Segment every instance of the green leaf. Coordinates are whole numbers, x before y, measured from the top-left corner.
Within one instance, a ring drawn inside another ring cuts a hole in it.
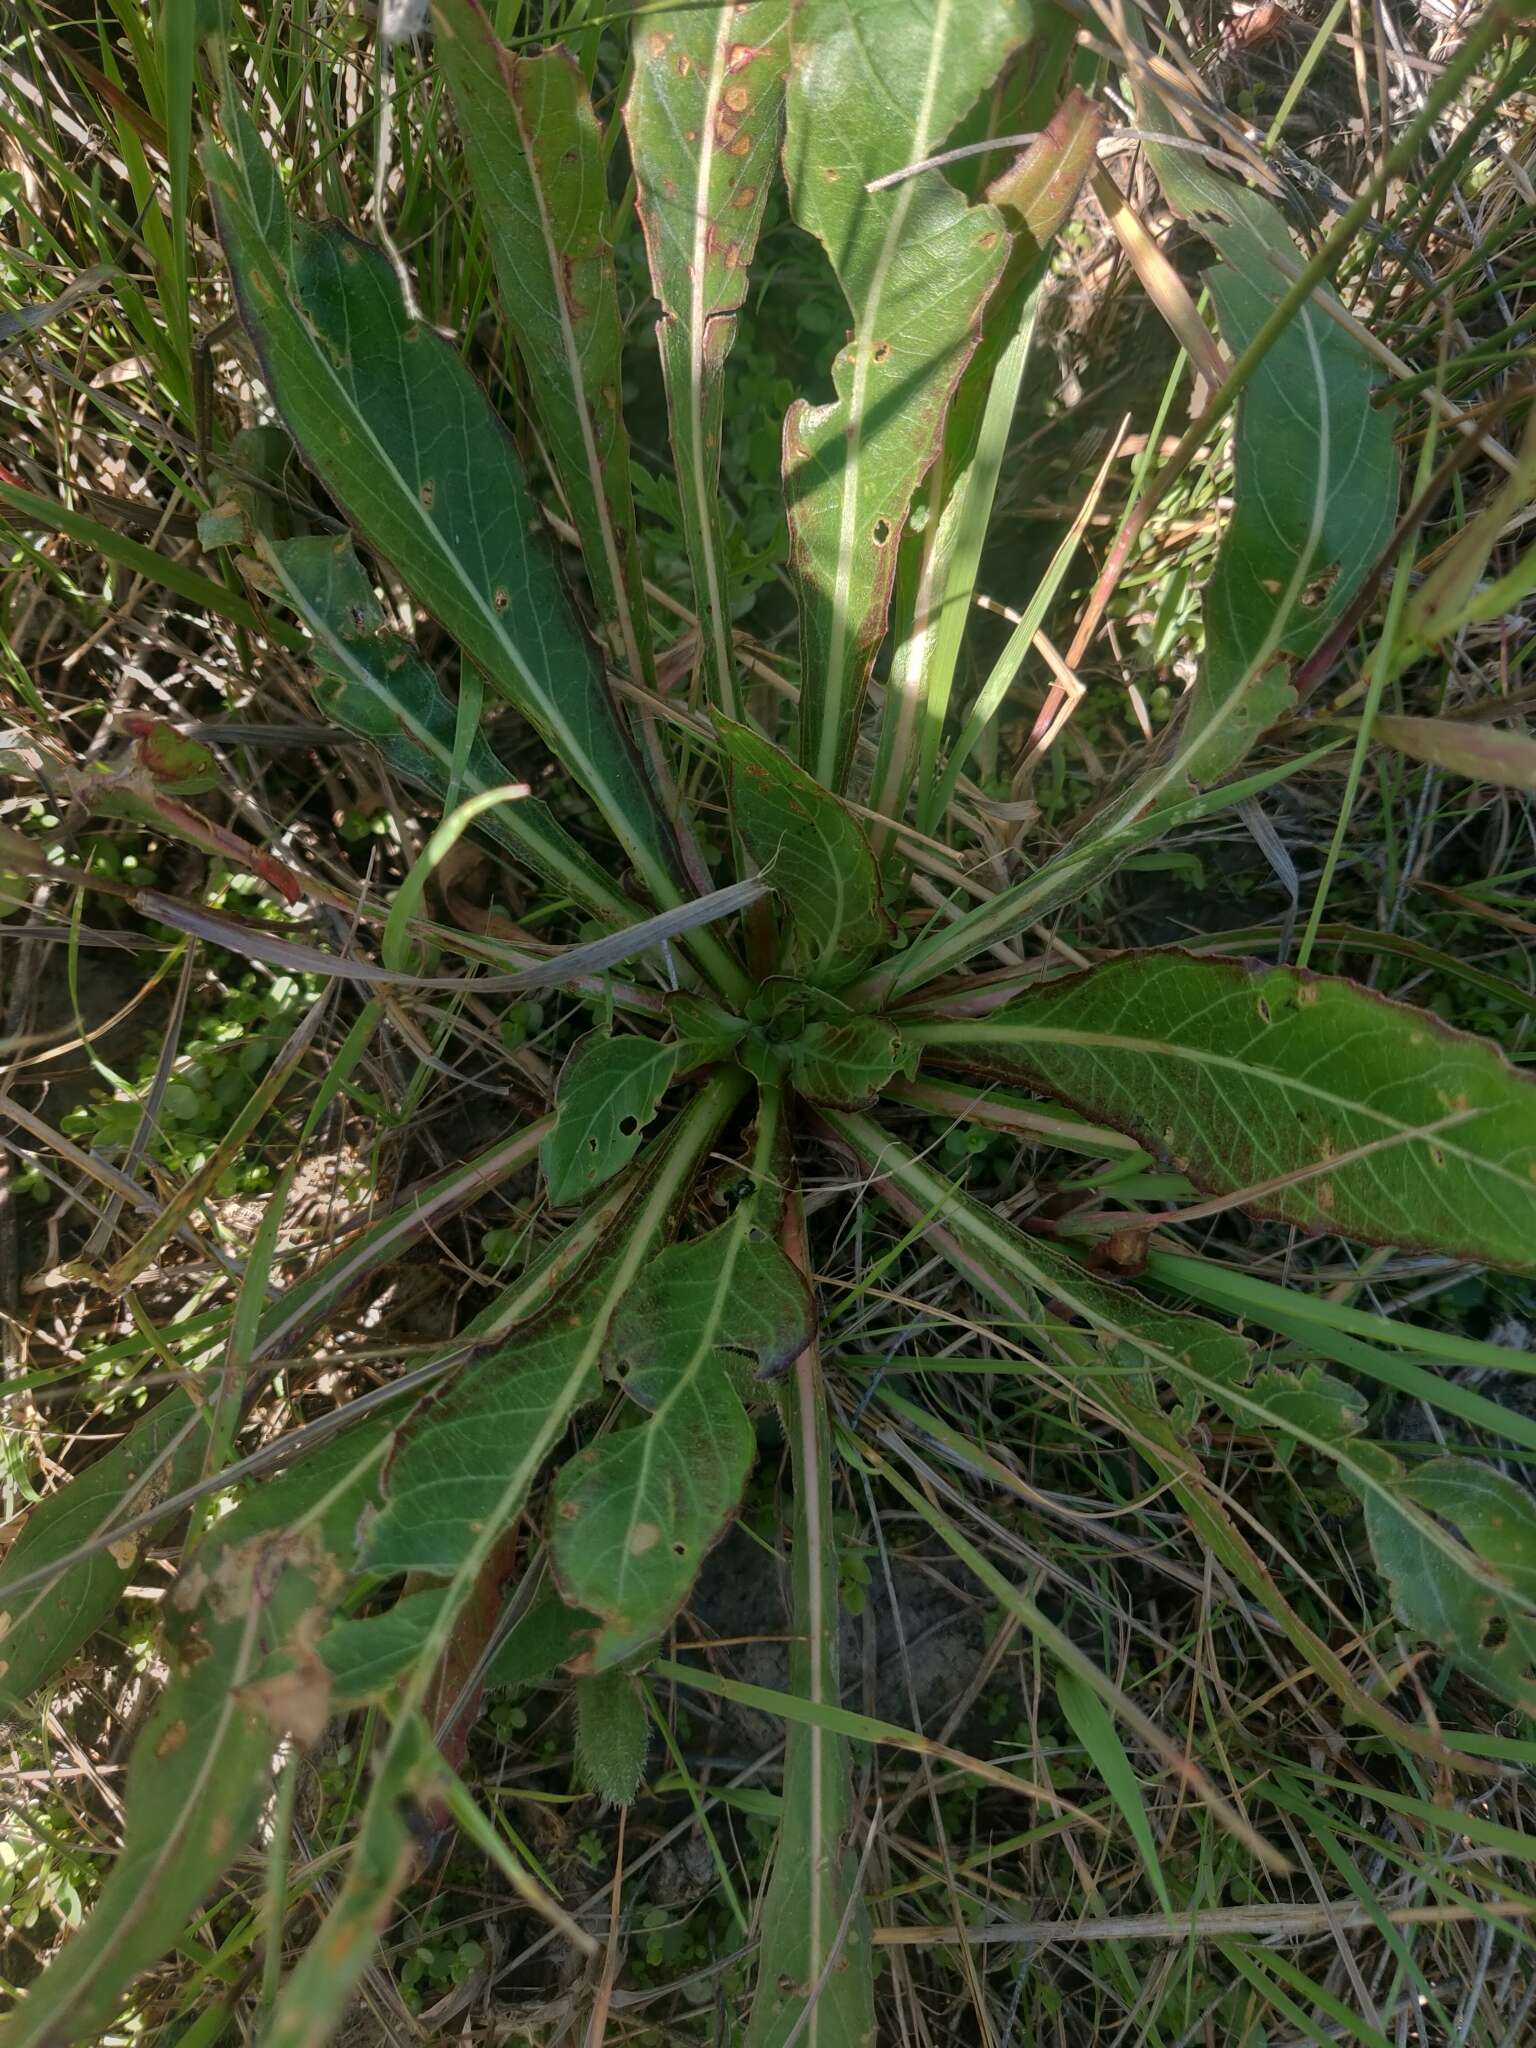
[[[1408,1629],[1430,1640],[1493,1693],[1527,1714],[1536,1711],[1536,1578],[1536,1500],[1514,1481],[1467,1458],[1445,1457],[1418,1466],[1393,1482],[1391,1491],[1457,1529],[1485,1569],[1476,1583],[1446,1569],[1442,1553],[1427,1541],[1420,1525],[1395,1511],[1390,1499],[1374,1493],[1364,1497],[1371,1548],[1389,1585],[1399,1617]]]
[[[166,1395],[100,1459],[30,1510],[0,1569],[0,1709],[11,1711],[48,1679],[111,1613],[137,1566],[148,1532],[108,1544],[45,1584],[6,1600],[7,1585],[60,1559],[111,1526],[145,1510],[199,1476],[208,1440],[206,1423],[187,1393],[179,1388]]]
[[[1238,402],[1233,509],[1204,595],[1205,656],[1181,744],[1186,774],[1197,785],[1214,781],[1238,763],[1264,729],[1294,706],[1289,669],[1314,649],[1339,618],[1390,539],[1397,510],[1399,472],[1391,415],[1371,403],[1377,375],[1363,348],[1329,313],[1322,292],[1299,311],[1258,366]],[[1235,356],[1247,347],[1289,288],[1300,257],[1272,202],[1228,180],[1191,153],[1153,142],[1148,151],[1170,203],[1196,222],[1223,260],[1205,274],[1224,337]]]
[[[789,1070],[797,1092],[814,1103],[851,1109],[869,1107],[906,1060],[901,1032],[884,1018],[851,1015],[841,1020],[817,1020],[808,1026],[793,1049]]]
[[[706,1086],[639,1165],[633,1184],[593,1237],[575,1225],[518,1286],[524,1299],[552,1298],[548,1311],[513,1324],[511,1338],[469,1365],[446,1392],[427,1403],[404,1431],[386,1477],[386,1503],[369,1533],[364,1563],[379,1572],[417,1571],[464,1582],[474,1554],[487,1550],[520,1509],[547,1455],[561,1438],[572,1415],[602,1390],[598,1368],[612,1312],[674,1223],[702,1152],[740,1091],[741,1083],[728,1075]],[[505,1317],[484,1334],[505,1337]]]
[[[410,317],[388,259],[334,224],[315,227],[286,215],[276,173],[248,116],[231,91],[223,102],[230,147],[205,146],[204,165],[241,311],[274,401],[305,457],[372,547],[388,560],[499,692],[528,716],[600,810],[650,886],[670,903],[678,893],[672,838],[537,530],[540,522],[509,435],[462,362],[427,324]]]
[[[569,1056],[559,1078],[556,1125],[540,1150],[551,1202],[559,1208],[579,1202],[628,1164],[635,1155],[673,1077],[678,1048],[636,1035],[611,1037],[599,1032],[581,1038]]]
[[[371,741],[393,771],[443,802],[453,777],[457,712],[409,641],[390,628],[361,561],[348,541],[313,536],[257,545],[315,638],[313,656],[325,672],[313,688],[317,705],[344,728]],[[631,924],[638,914],[595,860],[559,825],[545,804],[529,794],[482,814],[477,828],[508,851],[515,860],[610,923]],[[481,735],[474,735],[457,784],[460,797],[518,783],[519,778],[501,762]]]
[[[632,1804],[640,1784],[649,1744],[649,1723],[643,1702],[632,1679],[616,1670],[578,1678],[574,1687],[577,1719],[576,1756],[581,1775],[607,1805],[624,1807]]]
[[[616,624],[627,670],[636,683],[651,679],[650,635],[634,532],[628,441],[621,408],[622,339],[605,177],[605,146],[581,69],[564,48],[530,56],[501,46],[478,0],[433,0],[434,54],[448,81],[500,287],[499,309],[511,327],[577,531],[601,620]]]
[[[444,1590],[437,1587],[403,1596],[391,1608],[379,1614],[335,1622],[318,1644],[318,1654],[330,1677],[333,1704],[340,1710],[381,1699],[414,1664],[443,1608]]]
[[[801,400],[785,422],[785,475],[794,568],[802,599],[802,761],[828,789],[841,789],[851,762],[863,694],[886,620],[899,543],[915,491],[938,450],[948,403],[978,340],[982,310],[1004,270],[1010,243],[998,210],[969,204],[939,170],[922,171],[875,193],[867,183],[935,154],[1026,34],[1027,10],[1007,0],[935,7],[926,0],[801,0],[792,13],[785,162],[794,216],[825,248],[853,318],[853,336],[833,365],[836,401],[816,408]]]
[[[756,733],[716,714],[715,722],[725,754],[733,767],[732,802],[735,820],[752,856],[785,908],[789,929],[788,969],[823,985],[845,980],[865,964],[890,931],[881,907],[877,867],[864,832],[852,814],[814,778]]]
[[[787,53],[787,0],[750,0],[734,7],[664,9],[636,19],[632,34],[632,83],[625,109],[639,216],[644,229],[654,292],[664,311],[657,329],[683,520],[711,702],[734,719],[743,716],[731,641],[731,619],[719,511],[720,444],[725,372],[768,195],[776,175]]]
[[[134,1747],[124,1792],[124,1843],[86,1923],[32,1990],[6,2030],[9,2048],[94,2037],[115,2015],[123,1986],[177,1941],[203,1896],[253,1833],[266,1797],[272,1753],[283,1735],[315,1741],[329,1713],[329,1681],[313,1647],[326,1607],[352,1563],[359,1516],[374,1495],[385,1445],[384,1423],[377,1422],[323,1447],[251,1493],[192,1553],[165,1607],[171,1676]]]
[[[744,1354],[752,1355],[760,1377],[780,1371],[807,1344],[813,1324],[808,1290],[766,1229],[767,1202],[758,1195],[742,1202],[726,1222],[700,1239],[669,1248],[645,1267],[615,1314],[608,1345],[608,1369],[647,1418],[599,1436],[561,1470],[551,1494],[551,1555],[562,1593],[609,1623],[593,1650],[593,1668],[601,1670],[659,1634],[686,1598],[707,1551],[723,1532],[739,1504],[756,1448],[741,1392],[748,1384]]]
[[[1127,955],[1032,991],[984,1020],[911,1024],[906,1035],[941,1064],[1032,1085],[1129,1134],[1206,1190],[1244,1195],[1247,1208],[1318,1230],[1536,1272],[1536,1086],[1487,1041],[1453,1030],[1428,1013],[1385,1000],[1346,980],[1168,952]]]

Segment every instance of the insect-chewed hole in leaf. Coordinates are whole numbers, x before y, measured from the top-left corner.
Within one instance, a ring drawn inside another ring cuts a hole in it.
[[[509,592],[505,588],[497,587],[493,593],[493,607],[499,613],[504,612],[508,607],[510,601]]]
[[[884,339],[875,343],[872,352],[872,361],[878,365],[882,365],[889,360],[892,351],[890,343]]]
[[[1331,594],[1338,577],[1339,565],[1335,563],[1327,567],[1308,583],[1303,594],[1305,605],[1315,608],[1324,604]]]
[[[626,1137],[633,1136],[639,1127],[638,1118],[631,1114],[620,1118],[618,1124],[619,1133]]]
[[[1497,1611],[1488,1615],[1483,1622],[1480,1634],[1481,1647],[1488,1651],[1496,1651],[1503,1648],[1508,1641],[1509,1631],[1507,1617]]]
[[[890,521],[882,516],[875,520],[872,529],[872,536],[876,546],[885,546],[890,539],[892,530]]]
[[[420,502],[425,509],[431,509],[435,495],[435,482],[429,478],[420,485],[419,496]]]
[[[1430,1145],[1429,1150],[1429,1155],[1434,1166],[1442,1169],[1446,1163],[1446,1155],[1443,1149],[1437,1145]]]
[[[671,1547],[674,1555],[679,1558],[687,1556],[687,1545],[681,1541],[674,1541]]]

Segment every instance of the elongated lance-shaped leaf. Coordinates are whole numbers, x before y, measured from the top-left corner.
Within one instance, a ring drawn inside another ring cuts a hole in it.
[[[636,16],[632,39],[633,82],[624,112],[653,286],[664,313],[657,328],[683,519],[709,690],[715,706],[737,720],[744,716],[733,652],[718,497],[725,361],[731,349],[769,190],[776,175],[786,61],[788,0],[750,0],[744,5],[693,8],[668,5]]]
[[[853,1832],[848,1743],[826,1727],[791,1720],[787,1726],[780,1829],[761,1917],[763,1931],[754,2003],[745,2048],[781,2048],[792,2037],[810,2048],[874,2048],[872,1952],[867,1908],[856,1890],[860,1859]],[[793,1606],[789,1690],[815,1708],[835,1711],[840,1706],[838,1568],[832,1529],[831,1464],[825,1393],[814,1346],[806,1346],[785,1383],[784,1420],[790,1447],[794,1505],[792,1564]],[[805,1241],[798,1196],[791,1197],[787,1246],[798,1264]]]
[[[1131,1290],[1089,1274],[1065,1253],[984,1208],[878,1126],[861,1117],[824,1111],[824,1123],[849,1145],[883,1197],[922,1228],[958,1271],[1012,1315],[1023,1334],[1046,1346],[1091,1388],[1091,1397],[1175,1490],[1199,1538],[1277,1620],[1309,1670],[1317,1671],[1355,1714],[1413,1752],[1445,1763],[1445,1751],[1434,1735],[1390,1714],[1284,1597],[1189,1446],[1191,1419],[1205,1402],[1279,1442],[1295,1439],[1331,1461],[1366,1506],[1368,1529],[1386,1520],[1400,1556],[1439,1575],[1452,1600],[1486,1614],[1489,1598],[1511,1600],[1529,1625],[1532,1587],[1447,1534],[1401,1485],[1402,1468],[1388,1452],[1356,1438],[1365,1414],[1356,1391],[1311,1365],[1296,1375],[1273,1367],[1257,1371],[1250,1345],[1202,1317],[1152,1307]],[[1170,1386],[1184,1398],[1171,1416],[1162,1406],[1161,1387]],[[1058,1313],[1089,1326],[1084,1334]],[[1389,1570],[1387,1545],[1378,1553]]]
[[[815,409],[799,400],[785,419],[785,471],[794,571],[802,599],[802,761],[828,788],[841,789],[852,757],[863,694],[887,615],[900,538],[915,492],[937,451],[947,405],[978,338],[981,312],[1003,271],[1010,248],[1002,216],[991,206],[970,206],[938,170],[922,171],[875,193],[866,184],[934,154],[1024,36],[1025,16],[1012,0],[801,0],[792,13],[785,160],[794,216],[825,248],[854,319],[853,337],[834,363],[835,402]]]
[[[786,964],[802,977],[823,986],[835,985],[860,969],[891,928],[882,910],[878,870],[863,828],[848,809],[813,776],[749,728],[716,715],[715,722],[726,757],[734,770],[732,797],[735,822],[755,863],[783,901],[788,939]]]
[[[427,324],[411,317],[388,259],[335,224],[316,227],[287,215],[276,171],[232,89],[222,107],[230,146],[205,145],[204,165],[242,316],[276,405],[303,454],[371,546],[390,561],[419,600],[450,631],[493,688],[527,715],[599,809],[653,891],[670,903],[679,892],[673,839],[538,532],[539,518],[510,437],[463,363]]]
[[[529,56],[501,46],[478,0],[433,0],[434,54],[449,84],[501,290],[500,307],[516,338],[535,404],[575,523],[601,619],[615,625],[628,673],[638,683],[652,679],[651,641],[634,527],[628,439],[621,408],[622,340],[601,134],[581,69],[564,48]]]
[[[272,1752],[287,1734],[306,1742],[317,1739],[329,1712],[329,1683],[312,1647],[353,1559],[359,1517],[376,1491],[386,1441],[384,1422],[378,1419],[309,1457],[273,1483],[257,1488],[193,1551],[165,1607],[172,1675],[135,1745],[125,1786],[123,1847],[87,1921],[25,2000],[4,2031],[9,2048],[94,2037],[113,2017],[124,1985],[180,1938],[199,1901],[253,1833],[266,1796]]]
[[[738,1508],[755,1453],[755,1437],[743,1403],[751,1359],[760,1377],[780,1372],[804,1347],[814,1326],[808,1289],[774,1239],[781,1201],[767,1175],[776,1140],[778,1095],[767,1093],[752,1165],[757,1187],[725,1223],[698,1239],[668,1248],[644,1270],[613,1317],[607,1348],[608,1370],[646,1417],[601,1436],[563,1467],[552,1493],[551,1553],[560,1589],[571,1602],[601,1615],[608,1626],[593,1644],[592,1669],[600,1671],[636,1644],[659,1636],[688,1595],[708,1551]]]
[[[1391,537],[1400,478],[1391,416],[1373,405],[1374,369],[1362,347],[1328,312],[1321,296],[1299,310],[1258,367],[1238,402],[1233,510],[1205,593],[1205,656],[1179,749],[1184,778],[1205,785],[1237,765],[1263,730],[1293,705],[1289,668],[1315,648],[1341,615]],[[1152,141],[1148,151],[1169,202],[1197,224],[1222,259],[1205,275],[1225,338],[1236,356],[1250,343],[1288,289],[1299,255],[1273,202],[1227,179],[1194,153]],[[1141,108],[1149,127],[1169,124],[1149,93]]]
[[[745,1083],[729,1074],[709,1083],[640,1164],[634,1186],[576,1270],[563,1272],[559,1304],[514,1329],[510,1341],[469,1365],[447,1392],[427,1404],[406,1431],[387,1473],[387,1501],[369,1536],[365,1562],[380,1572],[419,1571],[471,1585],[470,1563],[517,1514],[540,1466],[578,1408],[601,1393],[599,1364],[614,1308],[674,1224],[702,1151]]]
[[[906,1036],[937,1062],[1038,1088],[1131,1135],[1203,1188],[1222,1194],[1248,1192],[1245,1206],[1313,1229],[1536,1272],[1536,1082],[1509,1065],[1493,1043],[1454,1030],[1426,1012],[1385,1000],[1347,980],[1170,952],[1126,955],[1026,994],[986,1019],[912,1024]]]
[[[871,800],[874,808],[899,818],[919,758],[920,810],[936,815],[934,788],[940,742],[999,481],[1031,349],[1038,296],[1050,244],[1075,203],[1104,124],[1101,113],[1085,95],[1074,90],[1019,158],[988,186],[986,196],[1016,231],[1007,267],[986,310],[981,342],[961,380],[944,429],[941,451],[922,487],[929,517],[903,539],[897,602],[899,623]],[[1034,129],[1033,118],[1020,118],[1019,130]]]
[[[309,536],[257,545],[314,637],[313,655],[324,673],[313,689],[317,704],[343,728],[372,742],[393,771],[443,802],[453,777],[456,711],[410,642],[390,628],[360,559],[348,541]],[[477,828],[508,851],[518,862],[609,923],[631,924],[639,914],[599,865],[557,821],[543,802],[529,794],[482,814]],[[518,782],[478,733],[464,763],[458,791],[464,797]]]
[[[138,1564],[141,1546],[157,1525],[156,1507],[201,1477],[208,1441],[205,1419],[185,1389],[171,1391],[93,1466],[32,1509],[0,1568],[0,1707],[14,1703],[46,1682],[109,1616]],[[418,1189],[287,1289],[263,1312],[252,1351],[253,1364],[282,1351],[371,1273],[380,1270],[418,1237],[531,1161],[550,1126],[546,1119],[458,1164]],[[13,1595],[8,1589],[57,1564],[57,1572]]]

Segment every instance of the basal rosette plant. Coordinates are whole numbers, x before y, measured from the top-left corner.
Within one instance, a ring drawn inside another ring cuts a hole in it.
[[[1245,757],[1295,702],[1295,671],[1335,630],[1393,535],[1399,468],[1369,359],[1317,291],[1289,302],[1296,249],[1269,201],[1154,143],[1167,197],[1211,243],[1210,294],[1232,359],[1253,347],[1235,427],[1236,498],[1205,594],[1203,670],[1170,741],[1069,843],[997,893],[971,876],[952,700],[961,640],[1052,240],[1094,158],[1100,115],[1063,81],[1071,24],[1022,0],[774,0],[636,11],[621,120],[648,257],[693,587],[698,690],[664,691],[636,542],[615,267],[612,151],[572,53],[502,48],[477,0],[433,0],[432,29],[542,454],[579,546],[586,590],[572,595],[512,432],[380,248],[295,214],[216,41],[201,165],[248,345],[272,406],[336,517],[280,531],[248,491],[234,544],[273,606],[308,635],[317,707],[453,811],[404,892],[412,904],[450,838],[465,827],[612,935],[560,963],[511,958],[511,977],[561,982],[592,1011],[549,1116],[448,1179],[445,1202],[538,1160],[564,1231],[471,1328],[349,1426],[288,1443],[191,1546],[165,1615],[166,1677],[128,1768],[123,1849],[92,1913],[6,2027],[9,2046],[94,2037],[256,1831],[281,1741],[313,1742],[333,1713],[376,1707],[374,1764],[350,1853],[309,1949],[280,1987],[264,2040],[317,2043],[336,2026],[437,1815],[514,1864],[459,1782],[433,1713],[445,1657],[521,1517],[538,1516],[548,1566],[493,1669],[570,1673],[588,1769],[613,1800],[633,1795],[647,1740],[636,1688],[745,1493],[764,1407],[781,1411],[792,1474],[795,1623],[781,1829],[763,1909],[749,2044],[873,2042],[873,1964],[839,1682],[831,1505],[838,1460],[907,1487],[824,1384],[800,1181],[807,1152],[843,1160],[851,1196],[892,1210],[1053,1371],[1082,1375],[1216,1560],[1356,1721],[1443,1763],[1439,1738],[1376,1695],[1290,1602],[1200,1459],[1203,1426],[1220,1418],[1328,1460],[1356,1498],[1403,1625],[1512,1706],[1536,1711],[1536,1510],[1515,1483],[1457,1456],[1410,1464],[1367,1438],[1360,1393],[1321,1364],[1269,1365],[1237,1326],[1176,1260],[1155,1294],[978,1204],[909,1141],[917,1108],[1005,1132],[1048,1099],[1176,1168],[1199,1190],[1300,1228],[1536,1273],[1536,1091],[1494,1046],[1340,978],[1177,950],[1123,953],[1062,973],[1047,954],[1001,967],[992,951],[1081,900],[1138,849],[1282,781],[1295,759],[1246,773]],[[793,216],[824,250],[848,308],[829,401],[796,403],[784,424],[784,481],[801,649],[793,698],[752,689],[731,626],[717,477],[728,359],[769,194],[782,177]],[[0,1687],[17,1704],[47,1682],[112,1606],[150,1529],[204,1473],[218,1410],[177,1391],[31,1518],[0,1576]],[[513,781],[473,721],[482,700],[517,710],[591,808],[591,845]],[[1004,1582],[1080,1715],[1107,1710],[1174,1762],[1173,1744],[1080,1649]],[[267,1306],[249,1355],[258,1367],[369,1269],[365,1242]],[[380,566],[458,643],[467,684],[455,701],[379,603]],[[1024,151],[929,167],[956,134],[1037,133]],[[520,1865],[521,1893],[590,1947]],[[227,923],[206,934],[259,952],[272,936]],[[673,1681],[719,1689],[707,1666],[670,1660]],[[1224,1793],[1194,1772],[1194,1790],[1239,1830]]]

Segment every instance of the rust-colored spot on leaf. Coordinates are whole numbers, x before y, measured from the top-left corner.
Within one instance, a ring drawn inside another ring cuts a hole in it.
[[[163,1761],[175,1753],[187,1739],[188,1725],[185,1719],[178,1719],[167,1728],[156,1744],[155,1754],[158,1759]]]
[[[750,94],[745,86],[737,85],[726,89],[723,95],[725,104],[734,112],[740,114],[745,112],[750,104]]]

